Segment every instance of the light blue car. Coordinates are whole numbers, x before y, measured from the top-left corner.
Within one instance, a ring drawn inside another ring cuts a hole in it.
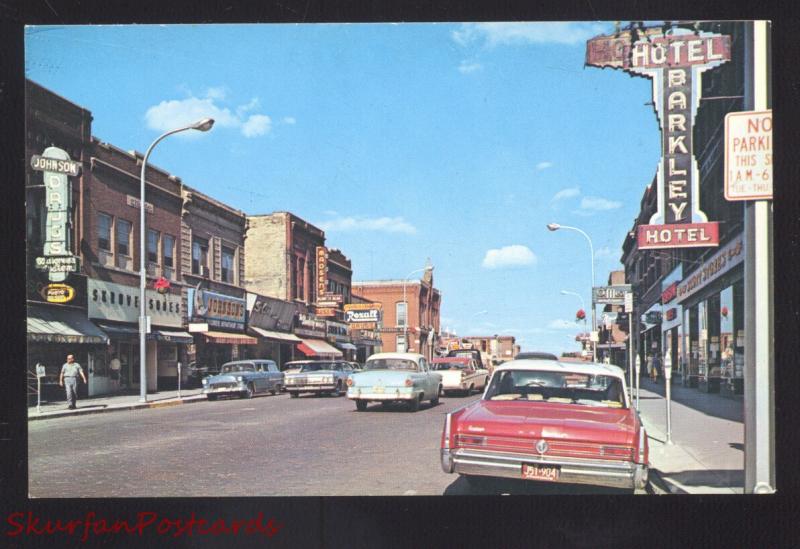
[[[364,411],[370,401],[376,401],[385,406],[392,402],[405,402],[410,411],[417,411],[422,400],[430,400],[432,406],[438,404],[442,388],[442,375],[433,371],[423,355],[414,353],[379,353],[369,357],[362,372],[352,374],[348,379],[347,397],[355,402],[358,411]]]

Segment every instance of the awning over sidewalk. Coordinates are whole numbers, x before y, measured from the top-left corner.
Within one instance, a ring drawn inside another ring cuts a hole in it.
[[[349,350],[357,350],[357,347],[351,343],[338,343],[336,344],[340,349]]]
[[[253,326],[248,327],[260,337],[267,339],[280,341],[286,343],[299,343],[303,340],[293,334],[268,330]]]
[[[137,328],[132,326],[116,325],[96,322],[97,326],[110,337],[113,339],[137,339],[139,335],[139,332]]]
[[[200,332],[208,343],[234,344],[256,345],[259,341],[254,337],[244,334],[213,331],[208,331],[206,332]]]
[[[147,337],[160,341],[184,344],[190,344],[194,342],[192,335],[189,332],[179,331],[154,330]]]
[[[85,312],[56,306],[34,305],[29,305],[27,312],[27,341],[47,343],[98,344],[107,344],[109,339],[107,335],[91,322],[89,320]]]
[[[338,358],[343,356],[343,353],[323,340],[315,339],[302,339],[301,342],[297,346],[300,351],[307,356],[312,357],[333,357]]]

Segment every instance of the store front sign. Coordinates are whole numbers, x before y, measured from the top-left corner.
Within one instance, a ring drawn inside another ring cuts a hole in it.
[[[587,44],[586,65],[619,68],[630,74],[651,78],[653,85],[653,101],[662,130],[662,154],[657,173],[657,210],[646,225],[638,226],[638,248],[646,249],[718,246],[719,241],[717,222],[710,222],[699,207],[699,173],[693,150],[693,125],[702,91],[701,79],[702,73],[729,61],[731,57],[731,40],[729,36],[702,32],[696,33],[678,28],[665,35],[660,27],[636,31],[624,31],[611,36],[601,36],[591,39]]]
[[[330,321],[326,321],[326,329],[328,342],[329,341],[340,343],[348,342],[351,340],[348,336],[348,325],[342,322]]]
[[[328,252],[324,246],[316,246],[317,268],[317,296],[323,296],[327,291],[327,274],[328,266],[327,268]]]
[[[75,296],[75,290],[73,287],[66,284],[48,284],[42,288],[42,295],[47,302],[54,303],[69,303]]]
[[[79,259],[71,253],[71,228],[72,194],[71,186],[68,176],[77,176],[80,172],[80,163],[71,161],[67,152],[57,147],[47,147],[42,156],[34,155],[31,160],[32,168],[43,172],[43,178],[45,190],[45,240],[41,257],[37,257],[35,261],[37,269],[47,272],[49,282],[60,283],[65,281],[70,273],[79,272]]]
[[[771,200],[773,195],[773,157],[772,134],[772,110],[757,112],[753,111],[728,113],[725,118],[725,198],[729,201],[754,200]]]
[[[595,304],[625,305],[625,295],[631,291],[631,285],[627,284],[625,285],[615,285],[603,287],[594,287],[592,297],[594,305]]]
[[[670,302],[677,297],[677,292],[678,282],[672,282],[667,288],[662,291],[661,298],[661,303],[666,304]]]
[[[320,317],[335,317],[337,310],[335,307],[316,307],[316,315]]]
[[[139,311],[139,288],[89,278],[87,282],[88,300],[88,317],[95,319],[133,323],[138,323]],[[145,294],[147,302],[145,310],[147,315],[151,318],[152,325],[174,327],[181,327],[183,323],[182,299],[180,295],[170,294],[162,295],[153,290],[147,289]]]
[[[314,338],[325,339],[327,332],[326,324],[324,320],[316,319],[304,314],[300,314],[297,321],[297,325],[294,330],[294,333],[299,336]]]
[[[744,240],[743,235],[739,235],[710,258],[678,285],[677,292],[677,301],[682,302],[744,261]]]
[[[248,321],[249,325],[272,331],[279,331],[288,333],[292,331],[297,313],[297,309],[296,304],[266,296],[256,295],[252,308],[249,313],[249,317]]]
[[[208,323],[210,326],[243,331],[245,327],[246,299],[226,295],[197,288],[188,288],[189,320]]]

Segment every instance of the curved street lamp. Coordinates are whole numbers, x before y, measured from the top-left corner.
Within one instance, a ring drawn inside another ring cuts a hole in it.
[[[412,271],[403,279],[403,293],[404,315],[403,331],[404,337],[403,343],[404,347],[402,352],[407,352],[408,347],[407,340],[408,311],[406,295],[406,284],[410,277],[415,274],[421,272],[433,271],[433,265],[427,265],[426,267]]]
[[[140,389],[140,402],[147,402],[146,343],[147,322],[145,302],[146,280],[145,240],[146,236],[145,219],[145,176],[147,161],[154,147],[163,139],[173,134],[189,130],[195,130],[205,132],[211,129],[215,120],[211,118],[204,118],[190,125],[171,130],[161,135],[150,144],[143,158],[140,179],[140,248],[139,252],[140,266],[139,318],[139,333]]]
[[[547,229],[552,232],[562,229],[572,230],[580,233],[587,239],[590,248],[591,270],[591,282],[590,291],[592,294],[595,283],[594,253],[592,241],[588,234],[582,230],[576,227],[561,225],[557,223],[547,223]],[[593,303],[592,308],[592,332],[596,332],[596,318],[595,307]],[[596,342],[592,341],[593,356],[592,357],[593,361],[597,359],[596,350]]]

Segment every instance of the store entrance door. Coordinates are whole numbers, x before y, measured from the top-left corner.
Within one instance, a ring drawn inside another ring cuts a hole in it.
[[[110,377],[110,371],[105,351],[97,352],[88,352],[88,396],[93,396],[106,394],[114,392],[115,386]]]

